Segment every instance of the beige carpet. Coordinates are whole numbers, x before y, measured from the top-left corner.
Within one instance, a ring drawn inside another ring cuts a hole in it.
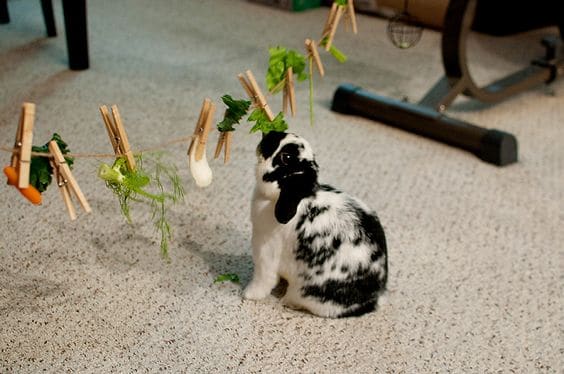
[[[26,203],[12,187],[0,183],[0,372],[158,372],[371,373],[482,372],[561,373],[564,367],[563,256],[564,230],[564,81],[527,92],[492,107],[461,99],[449,111],[452,116],[515,134],[520,142],[519,163],[503,168],[487,165],[469,153],[360,118],[335,114],[328,109],[337,84],[348,81],[380,94],[417,101],[441,75],[440,34],[426,30],[419,45],[405,52],[394,48],[385,37],[385,20],[359,15],[359,36],[339,30],[335,42],[350,58],[343,66],[324,54],[327,76],[315,82],[315,127],[309,127],[307,84],[297,85],[298,114],[291,122],[291,130],[308,138],[317,152],[323,180],[358,196],[379,212],[388,237],[390,272],[388,302],[376,312],[359,318],[329,320],[286,309],[274,296],[263,302],[242,301],[241,290],[252,276],[249,209],[257,135],[248,134],[246,123],[235,134],[231,163],[211,162],[215,180],[208,189],[197,189],[187,168],[186,144],[169,147],[169,161],[178,166],[186,191],[185,202],[170,209],[170,219],[174,235],[168,264],[159,257],[159,241],[145,206],[133,206],[133,226],[126,225],[116,200],[95,173],[102,159],[77,159],[73,172],[94,210],[71,223],[55,186],[46,191],[41,208]],[[12,24],[0,26],[0,146],[12,146],[22,101],[37,103],[34,144],[44,144],[54,131],[60,133],[75,153],[107,153],[112,151],[97,108],[102,104],[118,104],[134,149],[192,134],[203,98],[216,100],[225,93],[244,97],[235,75],[252,68],[263,86],[269,46],[280,45],[301,50],[305,37],[319,37],[328,8],[294,14],[243,1],[227,0],[95,0],[88,3],[91,69],[81,72],[68,71],[60,1],[54,2],[60,36],[47,40],[38,1],[9,0]],[[537,39],[549,29],[508,38],[475,37],[472,42],[473,72],[484,81],[516,69],[542,52]],[[238,273],[242,284],[213,284],[217,274]],[[269,98],[274,109],[281,108],[281,97]],[[1,152],[6,165],[10,154]]]

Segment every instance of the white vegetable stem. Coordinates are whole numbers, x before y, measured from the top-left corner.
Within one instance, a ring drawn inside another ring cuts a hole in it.
[[[202,188],[206,187],[210,185],[212,181],[212,171],[208,164],[206,153],[205,150],[201,160],[196,160],[196,145],[199,141],[199,135],[194,140],[194,145],[191,147],[189,155],[189,165],[192,176],[195,181],[197,186]]]

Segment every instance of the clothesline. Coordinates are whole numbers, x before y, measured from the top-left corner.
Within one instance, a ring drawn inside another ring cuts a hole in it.
[[[144,148],[134,152],[138,154],[148,152],[153,152],[162,150],[167,148],[172,145],[190,142],[195,136],[189,136],[177,138],[160,143],[152,147]],[[115,158],[117,154],[113,153],[70,153],[65,154],[66,157],[79,158]],[[0,150],[10,154],[14,153],[18,153],[21,151],[17,148],[13,148],[4,146],[0,146]],[[31,154],[32,156],[41,157],[45,157],[50,158],[54,156],[49,152],[33,152],[32,150]]]

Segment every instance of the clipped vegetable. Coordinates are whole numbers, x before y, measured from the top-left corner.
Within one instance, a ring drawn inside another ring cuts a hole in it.
[[[18,189],[21,194],[34,205],[39,205],[42,201],[42,197],[40,192],[34,187],[30,184],[27,188],[17,188],[18,182],[18,176],[17,171],[14,167],[10,166],[6,166],[3,170],[8,179],[8,184],[13,186]]]
[[[48,158],[35,156],[31,158],[30,175],[30,184],[36,188],[40,192],[44,192],[51,183],[52,179],[53,170]],[[56,141],[63,155],[69,153],[70,151],[66,142],[64,142],[59,134],[54,133],[50,141]],[[32,146],[32,152],[49,153],[48,142],[42,146]],[[74,162],[73,157],[64,157],[67,164],[71,169]]]
[[[342,63],[346,62],[348,58],[343,52],[338,49],[333,45],[332,44],[329,50],[329,53],[333,55],[333,56],[338,62]]]
[[[168,241],[172,237],[169,223],[166,218],[167,202],[175,203],[183,198],[184,192],[175,167],[168,167],[161,163],[159,157],[153,160],[155,171],[151,174],[147,174],[143,169],[143,156],[137,155],[136,160],[137,168],[133,171],[128,169],[125,157],[117,158],[112,166],[102,163],[98,170],[98,176],[106,182],[106,186],[111,189],[118,198],[121,210],[128,223],[132,223],[130,212],[130,201],[150,203],[153,222],[156,230],[161,234],[161,253],[164,258],[168,257]],[[165,176],[172,187],[172,192],[166,192],[162,177]],[[158,193],[147,192],[148,187],[158,190]]]
[[[283,117],[283,113],[281,112],[275,117],[273,121],[269,121],[268,117],[262,108],[256,108],[251,114],[248,119],[249,122],[255,122],[255,124],[250,131],[252,133],[258,131],[264,132],[262,134],[267,134],[272,131],[279,132],[283,132],[287,130],[288,126]]]
[[[332,44],[329,49],[329,52],[338,62],[343,63],[347,61],[347,56],[341,51]],[[326,37],[321,40],[320,45],[322,46],[326,46],[328,38]]]
[[[234,125],[239,124],[243,116],[245,116],[250,108],[251,102],[247,100],[237,100],[233,99],[230,95],[225,95],[221,97],[224,104],[228,107],[225,112],[224,119],[216,125],[220,132],[235,131]]]
[[[293,72],[297,77],[298,81],[303,81],[307,79],[307,73],[305,72],[306,62],[306,57],[294,50],[289,50],[283,47],[278,46],[278,47],[269,48],[269,52],[270,56],[269,61],[269,65],[266,76],[267,88],[272,93],[277,93],[282,89],[285,83],[287,70],[291,67]]]
[[[208,163],[206,153],[204,152],[202,157],[200,160],[196,160],[196,146],[190,147],[189,160],[190,172],[197,186],[202,188],[207,187],[211,184],[213,177],[212,171]],[[195,136],[194,143],[197,144],[199,140],[199,136]]]

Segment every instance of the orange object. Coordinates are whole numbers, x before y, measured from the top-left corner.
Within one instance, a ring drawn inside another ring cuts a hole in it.
[[[41,204],[42,199],[41,194],[36,188],[31,185],[25,188],[17,188],[18,182],[18,174],[15,168],[11,166],[6,166],[3,170],[8,179],[8,184],[13,186],[18,189],[23,196],[35,205]]]

